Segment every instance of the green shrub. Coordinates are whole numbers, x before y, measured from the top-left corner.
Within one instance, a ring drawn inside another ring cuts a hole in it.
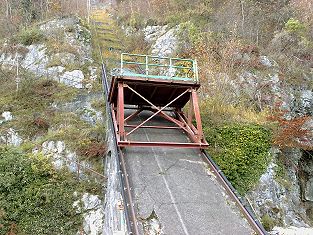
[[[18,41],[23,44],[25,45],[29,45],[43,41],[45,37],[44,36],[42,32],[37,28],[29,28],[21,31],[18,36]]]
[[[185,53],[191,50],[191,49],[196,43],[200,41],[201,37],[201,33],[199,28],[193,23],[189,21],[181,24],[178,31],[177,34],[179,41],[179,43],[178,48],[180,53]]]
[[[298,20],[293,18],[290,18],[285,25],[285,28],[288,32],[293,33],[300,33],[300,34],[304,32],[306,28],[305,29],[305,25]]]
[[[265,215],[261,218],[261,222],[264,227],[267,231],[271,231],[274,228],[275,224],[275,220],[271,218],[267,213],[266,215]]]
[[[239,193],[243,194],[249,190],[259,179],[261,175],[266,169],[270,159],[269,156],[268,151],[270,147],[271,139],[270,131],[258,125],[246,124],[229,124],[218,128],[211,129],[205,128],[205,133],[209,143],[212,147],[211,152],[213,158],[223,171],[224,173],[238,191]]]
[[[16,150],[0,148],[0,234],[7,234],[10,229],[15,228],[14,234],[75,234],[78,230],[81,223],[81,215],[77,214],[72,205],[76,199],[74,193],[77,189],[78,183],[68,171],[56,171],[45,157],[37,156],[27,156]]]

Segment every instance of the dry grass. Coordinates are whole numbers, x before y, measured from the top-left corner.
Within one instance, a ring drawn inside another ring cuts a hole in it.
[[[213,98],[202,100],[200,108],[202,112],[202,116],[204,124],[217,125],[228,123],[252,123],[261,125],[265,125],[269,124],[268,117],[270,115],[270,111],[267,108],[260,112],[257,111],[252,108],[248,108],[240,104],[236,105],[228,104],[224,102],[219,99]]]

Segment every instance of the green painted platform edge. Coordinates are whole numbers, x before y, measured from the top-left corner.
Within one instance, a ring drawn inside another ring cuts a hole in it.
[[[140,77],[144,78],[161,79],[170,80],[174,80],[189,81],[197,83],[195,82],[197,81],[193,81],[195,80],[187,77],[171,77],[167,76],[153,75],[140,74],[134,73],[126,73],[124,72],[119,75],[123,76]]]

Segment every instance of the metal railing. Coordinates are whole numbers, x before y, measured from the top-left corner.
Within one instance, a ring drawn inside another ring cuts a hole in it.
[[[121,56],[120,67],[120,71],[121,75],[128,75],[141,77],[158,78],[167,79],[182,80],[193,81],[197,83],[199,82],[197,62],[196,60],[189,59],[175,58],[136,54],[122,53]]]
[[[247,220],[250,225],[257,235],[268,235],[267,231],[265,229],[258,219],[257,218],[253,211],[249,210],[251,209],[245,205],[242,199],[242,198],[236,190],[228,180],[222,171],[213,160],[205,150],[201,150],[204,156],[204,159],[217,178],[218,182],[223,186],[227,193],[235,203],[243,214],[243,215]]]

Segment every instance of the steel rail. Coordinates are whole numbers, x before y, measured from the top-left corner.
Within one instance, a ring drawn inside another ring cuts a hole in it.
[[[253,212],[252,212],[246,207],[235,189],[228,180],[221,170],[207,153],[205,150],[201,150],[203,154],[204,158],[204,160],[209,166],[217,178],[220,184],[223,186],[227,193],[229,195],[239,208],[242,213],[247,220],[250,225],[257,234],[261,235],[265,235],[269,234],[267,232],[259,221],[255,216]]]
[[[108,123],[112,132],[113,144],[118,156],[117,155],[118,164],[117,164],[119,176],[121,184],[121,192],[123,200],[125,211],[124,209],[126,221],[128,233],[130,235],[139,235],[138,225],[134,208],[129,182],[125,164],[121,149],[118,146],[116,136],[116,132],[113,124],[112,117],[113,119],[112,113],[110,107],[108,96],[109,94],[107,77],[104,63],[102,63],[102,84],[104,92],[106,104],[106,110],[108,117]]]

